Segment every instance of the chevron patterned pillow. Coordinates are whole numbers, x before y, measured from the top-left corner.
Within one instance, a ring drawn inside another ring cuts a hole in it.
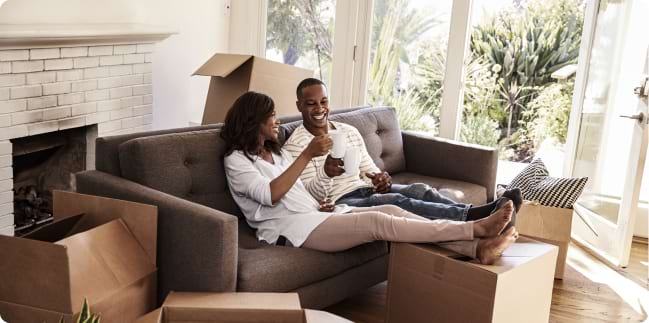
[[[546,206],[564,208],[572,208],[574,204],[581,194],[587,182],[588,177],[578,178],[560,178],[550,177],[547,169],[539,157],[537,158],[524,169],[521,173],[516,176],[507,189],[517,187],[521,189],[524,199],[533,201],[537,201],[541,204]]]
[[[531,200],[534,194],[534,189],[537,185],[541,178],[549,175],[546,167],[540,158],[534,160],[519,173],[512,181],[507,187],[506,189],[510,189],[517,188],[521,189],[522,195],[525,200]]]

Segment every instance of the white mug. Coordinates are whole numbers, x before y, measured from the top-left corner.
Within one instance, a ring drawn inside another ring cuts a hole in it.
[[[331,151],[331,157],[336,158],[343,158],[345,155],[346,147],[346,132],[339,130],[332,130],[328,132],[332,140],[333,144]]]
[[[345,151],[344,160],[345,175],[358,176],[359,172],[360,164],[360,149],[356,147],[351,147]]]

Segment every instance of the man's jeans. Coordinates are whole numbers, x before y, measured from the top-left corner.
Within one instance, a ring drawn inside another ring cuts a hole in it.
[[[423,183],[414,183],[416,184],[406,185],[393,184],[389,193],[382,194],[374,192],[372,187],[368,187],[360,188],[344,195],[336,201],[336,204],[345,204],[357,207],[367,207],[390,204],[398,206],[403,209],[421,216],[432,220],[439,219],[445,219],[459,221],[466,221],[468,209],[472,206],[469,204],[458,203],[442,195],[435,189]]]

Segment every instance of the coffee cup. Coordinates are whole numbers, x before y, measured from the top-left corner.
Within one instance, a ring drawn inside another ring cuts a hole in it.
[[[344,162],[345,174],[348,175],[356,176],[359,174],[360,162],[360,148],[350,148],[345,151],[344,158]]]
[[[344,158],[346,151],[346,143],[345,132],[340,130],[333,130],[329,131],[329,135],[333,143],[331,151],[331,157],[336,158]]]

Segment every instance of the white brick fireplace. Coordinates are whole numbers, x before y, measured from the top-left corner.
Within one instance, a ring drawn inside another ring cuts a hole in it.
[[[94,168],[94,138],[98,136],[113,135],[147,130],[151,128],[153,116],[152,60],[155,43],[168,37],[172,33],[156,28],[130,25],[36,26],[0,25],[0,234],[14,235],[14,205],[12,155],[12,139],[20,138],[68,129],[96,125],[89,128],[86,164],[88,168]]]

